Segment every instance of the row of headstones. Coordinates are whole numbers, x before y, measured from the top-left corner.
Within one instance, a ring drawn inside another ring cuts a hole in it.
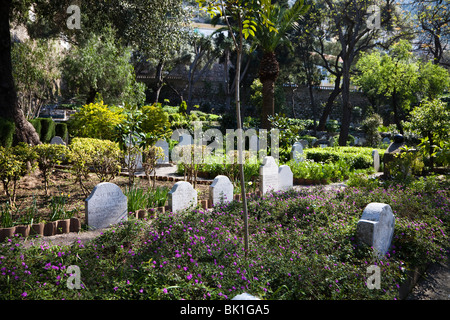
[[[88,226],[96,229],[105,228],[119,223],[128,219],[127,204],[127,198],[118,186],[112,183],[105,182],[97,185],[85,202],[86,210],[86,222]],[[372,247],[380,256],[384,256],[390,247],[394,231],[395,218],[391,208],[388,204],[380,203],[370,203],[364,210],[362,216],[357,225],[356,233],[358,241],[366,244]],[[169,207],[173,213],[175,213],[189,208],[197,203],[197,192],[189,182],[182,181],[175,184],[169,194]],[[214,204],[225,203],[233,200],[233,186],[227,176],[218,176],[214,180],[210,187],[210,197]],[[269,160],[266,164],[274,165]]]
[[[124,195],[119,187],[112,183],[99,183],[93,190],[91,194],[86,200],[86,217],[88,225],[95,228],[102,228],[116,223],[126,217],[127,205],[127,197]],[[270,191],[288,190],[293,187],[293,175],[291,169],[286,165],[278,167],[273,157],[269,156],[264,159],[263,164],[260,168],[260,189],[261,195]],[[175,213],[186,209],[198,203],[197,198],[197,192],[189,182],[184,181],[180,181],[176,183],[168,194],[169,210]],[[210,202],[213,206],[221,202],[227,203],[232,201],[234,196],[233,192],[234,188],[232,183],[227,176],[219,175],[213,181],[209,188],[210,194],[209,198]]]

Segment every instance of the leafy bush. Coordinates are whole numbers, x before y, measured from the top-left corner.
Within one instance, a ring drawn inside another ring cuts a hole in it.
[[[43,143],[32,147],[37,154],[37,162],[40,172],[41,176],[43,179],[45,190],[45,195],[48,195],[49,178],[51,175],[55,166],[61,163],[63,157],[67,153],[67,149],[64,145],[46,144]]]
[[[36,155],[31,147],[24,143],[20,143],[16,146],[7,148],[0,146],[0,178],[3,184],[4,191],[9,199],[9,203],[14,206],[18,184],[19,180],[25,176],[29,172],[28,167],[28,162],[32,163],[36,159]]]
[[[122,110],[120,108],[104,105],[102,100],[98,102],[85,105],[76,113],[72,115],[68,122],[69,130],[72,135],[76,137],[104,139],[115,141],[117,137],[117,134],[115,130],[116,125],[117,125],[124,121],[125,117]]]
[[[87,179],[91,168],[97,176],[101,182],[109,181],[119,174],[121,168],[122,152],[120,151],[118,143],[107,140],[94,139],[90,138],[74,138],[70,144],[68,157],[71,164],[71,169],[76,178],[76,179],[85,195],[88,195],[88,190],[83,182],[83,180]]]
[[[141,111],[142,113],[142,118],[140,126],[142,130],[146,135],[147,144],[151,145],[155,143],[160,139],[169,139],[172,133],[171,124],[169,121],[169,115],[162,109],[161,104],[153,104],[155,105],[146,106],[142,107]]]

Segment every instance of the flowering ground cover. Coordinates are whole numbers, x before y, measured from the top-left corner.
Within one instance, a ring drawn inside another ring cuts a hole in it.
[[[374,184],[363,187],[349,187],[344,190],[328,191],[322,188],[310,188],[267,194],[262,198],[249,200],[249,252],[245,256],[243,240],[243,217],[240,204],[236,202],[217,206],[211,211],[196,210],[177,214],[163,214],[150,223],[140,220],[132,220],[105,231],[103,235],[87,244],[76,243],[70,246],[47,246],[39,245],[25,248],[20,238],[11,239],[0,246],[0,299],[229,299],[244,291],[265,299],[397,299],[399,287],[405,279],[408,271],[419,265],[444,258],[449,244],[448,234],[450,227],[450,191],[447,185],[422,180],[405,188],[401,185],[381,186]],[[389,252],[383,260],[379,260],[369,247],[358,244],[355,238],[356,225],[365,206],[371,202],[384,202],[390,204],[396,217],[394,239]],[[366,284],[368,276],[367,268],[372,265],[379,265],[381,273],[381,289],[369,289]],[[80,268],[81,289],[69,289],[67,268],[74,264]]]

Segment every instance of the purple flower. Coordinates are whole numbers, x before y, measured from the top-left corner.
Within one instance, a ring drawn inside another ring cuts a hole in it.
[[[23,292],[21,295],[22,297],[26,297],[27,296],[27,292]]]

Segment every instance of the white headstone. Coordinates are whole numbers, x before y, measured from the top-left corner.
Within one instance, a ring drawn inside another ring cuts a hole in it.
[[[167,141],[165,140],[158,140],[155,145],[157,147],[158,147],[162,148],[164,153],[164,157],[163,159],[159,159],[157,160],[157,164],[168,163],[169,161],[169,145]]]
[[[51,139],[50,144],[64,145],[65,146],[66,144],[60,136],[55,136]]]
[[[168,199],[170,210],[174,213],[187,209],[191,207],[195,207],[197,204],[197,192],[192,186],[189,182],[182,181],[175,183],[175,184],[168,194]]]
[[[104,182],[96,185],[90,195],[85,201],[85,212],[87,225],[96,229],[105,228],[123,221],[127,221],[127,198],[118,186],[109,182]]]
[[[293,174],[289,166],[287,165],[283,165],[279,167],[278,172],[278,189],[281,190],[285,191],[290,189],[293,188]]]
[[[389,249],[393,236],[394,232],[395,218],[391,208],[388,204],[380,203],[371,203],[366,206],[358,223],[356,232],[358,241],[360,241],[374,248],[379,256],[384,256]]]
[[[179,142],[178,146],[185,146],[193,144],[193,139],[191,135],[183,133],[184,134],[181,134],[179,138]]]
[[[262,194],[268,192],[269,190],[278,191],[278,167],[275,160],[272,156],[266,156],[263,161],[263,165],[259,168],[260,182],[260,190]]]
[[[380,158],[379,154],[377,150],[373,150],[372,152],[374,167],[375,172],[378,172],[380,168]]]
[[[257,135],[255,134],[253,135],[251,135],[249,139],[249,151],[253,151],[257,152],[259,149],[259,140]]]
[[[261,300],[261,299],[250,294],[244,292],[244,293],[238,295],[232,298],[231,300]]]
[[[303,144],[299,142],[296,142],[292,147],[291,155],[291,159],[295,159],[293,160],[298,163],[299,162],[303,161]]]
[[[233,185],[227,176],[221,175],[216,176],[213,182],[209,188],[209,197],[214,206],[215,205],[222,202],[227,203],[233,201]]]

